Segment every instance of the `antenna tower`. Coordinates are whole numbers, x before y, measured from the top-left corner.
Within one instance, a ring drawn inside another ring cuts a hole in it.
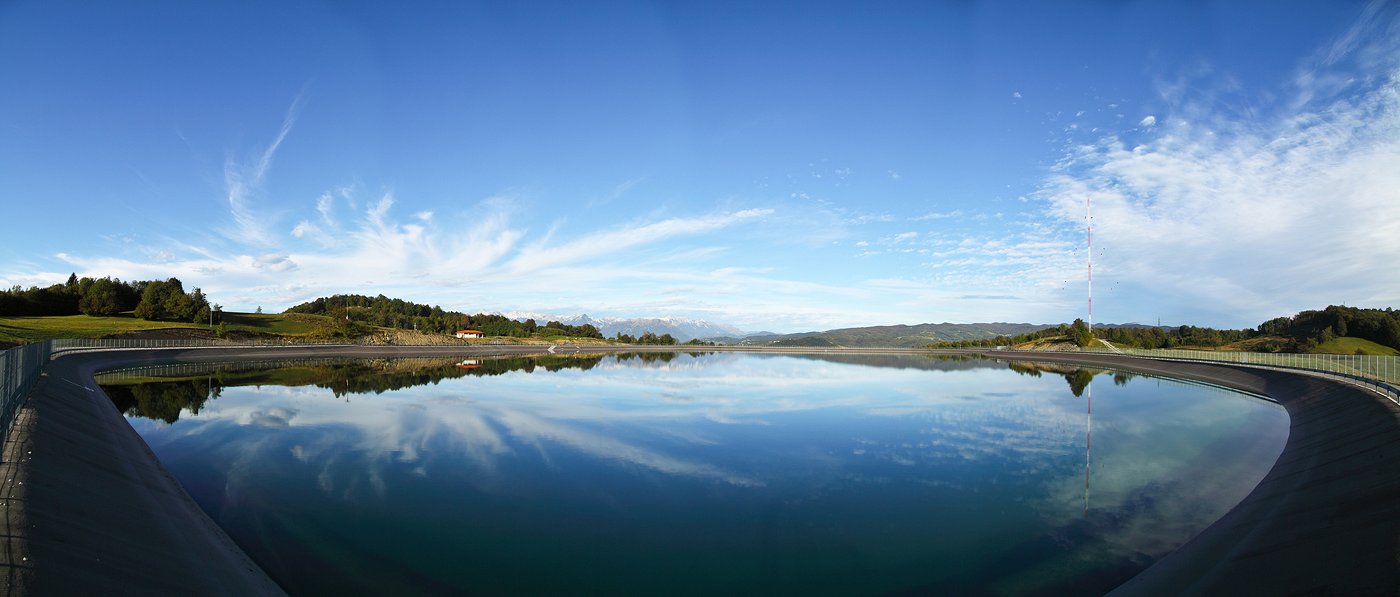
[[[1084,514],[1087,519],[1089,512],[1091,459],[1092,407],[1092,384],[1093,378],[1091,373],[1086,389],[1086,448],[1085,471]],[[1088,312],[1087,326],[1091,334],[1091,344],[1092,342],[1093,311],[1092,290],[1092,195],[1086,195],[1086,221]]]
[[[1088,254],[1087,263],[1088,285],[1088,313],[1087,326],[1092,333],[1093,319],[1092,278],[1092,195],[1086,196],[1086,234]]]

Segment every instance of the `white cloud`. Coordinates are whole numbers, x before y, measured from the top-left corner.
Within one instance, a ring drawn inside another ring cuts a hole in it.
[[[1157,121],[1156,117],[1153,115],[1148,115],[1139,122],[1139,126],[1144,128],[1149,127],[1156,125]]]
[[[634,188],[645,181],[645,177],[636,177],[622,182],[616,185],[604,195],[594,199],[589,202],[589,207],[597,207],[613,203],[620,198],[626,195]]]
[[[774,211],[767,209],[748,209],[738,211],[691,218],[674,218],[652,223],[629,226],[591,234],[571,242],[550,246],[540,243],[523,249],[506,266],[515,273],[522,273],[573,262],[582,261],[675,236],[700,234],[729,226],[739,222],[769,215]]]
[[[268,230],[267,216],[255,206],[255,199],[261,192],[277,150],[287,137],[295,122],[303,95],[298,95],[286,112],[278,132],[271,143],[250,163],[239,162],[229,157],[224,166],[224,180],[230,213],[236,228],[230,233],[231,237],[242,242],[259,245],[270,245],[274,238]]]
[[[727,250],[721,246],[688,246],[672,249],[666,242],[683,238],[696,239],[742,223],[758,221],[774,212],[769,209],[744,209],[657,220],[642,220],[560,242],[554,229],[523,246],[529,231],[512,223],[512,214],[519,210],[512,198],[492,197],[453,214],[407,211],[407,221],[400,220],[400,201],[390,192],[368,200],[357,190],[339,190],[321,195],[314,204],[315,214],[299,222],[284,238],[267,237],[268,244],[252,242],[214,250],[170,242],[162,259],[116,255],[94,257],[66,254],[57,257],[77,270],[132,279],[177,277],[205,288],[230,310],[249,309],[256,305],[283,307],[326,294],[350,292],[381,293],[422,302],[441,303],[448,308],[477,309],[547,305],[561,288],[596,308],[600,297],[614,296],[640,283],[726,279],[737,289],[770,270],[760,267],[714,267],[714,260]],[[364,205],[360,212],[331,217],[335,204]]]
[[[930,221],[943,219],[956,218],[962,216],[963,214],[962,210],[954,210],[947,212],[929,212],[922,215],[911,218],[912,221]]]
[[[1324,83],[1304,84],[1274,117],[1250,120],[1230,119],[1211,104],[1199,105],[1186,98],[1182,110],[1196,117],[1158,130],[1141,145],[1130,145],[1113,135],[1073,149],[1045,181],[1040,196],[1048,202],[1048,214],[1068,229],[1083,226],[1086,199],[1093,199],[1095,242],[1103,246],[1114,278],[1150,289],[1168,303],[1203,305],[1204,311],[1254,321],[1329,304],[1392,304],[1400,299],[1400,279],[1388,274],[1400,260],[1400,69],[1395,42],[1385,42],[1387,61],[1372,84],[1333,95]],[[1318,72],[1314,81],[1346,74]]]

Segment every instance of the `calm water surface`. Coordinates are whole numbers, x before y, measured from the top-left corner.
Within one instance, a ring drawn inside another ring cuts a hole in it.
[[[1287,415],[1272,403],[1209,387],[1108,372],[897,356],[806,357],[720,353],[692,355],[315,362],[256,372],[230,365],[205,372],[182,370],[178,382],[134,384],[116,374],[100,378],[134,427],[201,506],[275,579],[293,594],[368,593],[766,593],[807,594],[1104,592],[1182,543],[1236,504],[1270,468],[1287,437]]]

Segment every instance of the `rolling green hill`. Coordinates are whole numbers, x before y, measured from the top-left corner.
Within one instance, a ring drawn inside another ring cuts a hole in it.
[[[1339,337],[1318,345],[1313,352],[1325,354],[1343,354],[1347,355],[1358,354],[1393,356],[1400,355],[1400,351],[1365,339],[1352,337]]]
[[[912,325],[892,325],[836,329],[819,332],[749,336],[731,343],[748,345],[872,347],[892,347],[903,348],[922,347],[935,342],[990,338],[1023,334],[1053,326],[1041,324],[1015,323],[998,323],[973,324],[931,323]]]
[[[213,335],[208,325],[182,322],[152,321],[137,318],[128,313],[114,316],[69,315],[65,316],[20,316],[0,317],[0,344],[14,345],[53,339],[66,338],[82,339],[122,337],[134,334],[196,337]],[[227,331],[232,334],[260,335],[269,334],[289,336],[314,336],[327,330],[335,323],[322,316],[297,314],[264,314],[224,312],[222,318]]]

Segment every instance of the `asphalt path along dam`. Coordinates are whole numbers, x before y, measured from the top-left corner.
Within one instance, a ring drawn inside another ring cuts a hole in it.
[[[7,435],[0,467],[0,497],[5,530],[0,546],[7,594],[161,594],[246,595],[281,594],[280,590],[194,502],[164,468],[93,380],[96,372],[144,364],[263,360],[275,358],[453,356],[543,353],[548,347],[533,344],[465,347],[330,347],[222,348],[100,351],[65,355],[52,361]],[[996,359],[1068,363],[1195,380],[1267,396],[1282,404],[1290,416],[1289,437],[1276,463],[1255,489],[1233,509],[1186,544],[1117,589],[1114,594],[1400,594],[1400,407],[1373,392],[1339,382],[1293,373],[1225,365],[1161,361],[1101,354],[989,351],[985,355]],[[860,352],[931,353],[911,350],[857,351],[783,349],[774,352],[817,353]],[[598,352],[598,347],[561,347],[559,353]],[[609,351],[634,351],[637,347],[602,347]]]

